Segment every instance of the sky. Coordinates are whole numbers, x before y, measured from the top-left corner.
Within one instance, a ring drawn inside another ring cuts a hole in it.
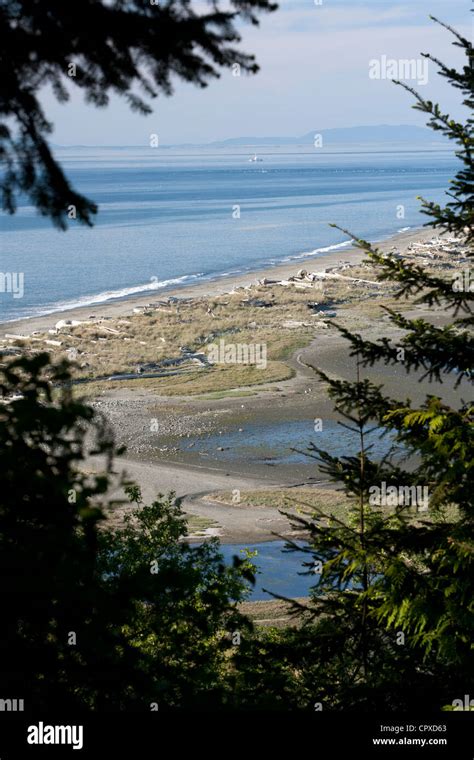
[[[177,81],[172,98],[160,97],[153,101],[154,114],[145,117],[131,111],[119,97],[113,97],[105,110],[84,103],[83,95],[70,85],[71,99],[66,105],[57,103],[50,91],[43,90],[41,99],[47,115],[54,125],[53,142],[60,145],[149,145],[150,134],[158,134],[160,144],[203,143],[239,136],[299,136],[312,130],[320,131],[328,128],[383,124],[425,124],[425,117],[410,108],[411,96],[388,80],[369,78],[370,60],[395,59],[420,59],[420,52],[430,52],[447,64],[460,65],[462,53],[453,45],[450,33],[429,19],[430,14],[453,26],[465,36],[472,37],[472,0],[410,0],[405,2],[379,0],[280,0],[280,9],[273,14],[262,14],[260,27],[242,25],[242,51],[254,53],[261,68],[257,75],[236,77],[226,70],[204,90]],[[441,102],[443,109],[455,116],[460,114],[458,95],[436,74],[436,65],[429,63],[427,84],[408,82],[424,96]],[[196,8],[204,3],[196,0]]]

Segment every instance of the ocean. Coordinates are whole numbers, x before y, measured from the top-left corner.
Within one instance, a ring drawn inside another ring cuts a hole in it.
[[[285,147],[261,149],[257,161],[249,161],[250,149],[132,148],[63,148],[55,151],[77,189],[100,205],[94,228],[85,228],[73,221],[68,232],[57,231],[28,204],[20,205],[15,216],[1,216],[1,273],[22,273],[24,285],[21,298],[10,292],[0,292],[0,320],[5,321],[49,313],[79,306],[94,306],[107,301],[149,292],[151,301],[167,289],[292,261],[301,266],[307,256],[341,249],[341,257],[350,244],[342,232],[328,226],[333,222],[370,241],[382,240],[400,231],[422,226],[426,219],[419,211],[418,195],[440,202],[458,164],[450,150],[348,149],[330,150]]]

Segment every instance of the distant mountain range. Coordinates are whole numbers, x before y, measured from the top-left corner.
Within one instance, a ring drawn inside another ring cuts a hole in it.
[[[278,136],[258,137],[252,136],[232,138],[205,144],[207,147],[254,146],[314,145],[316,135],[321,135],[324,146],[347,144],[401,143],[432,144],[446,144],[446,141],[434,133],[431,129],[410,125],[379,125],[377,126],[364,126],[313,130],[301,136]]]
[[[409,147],[444,147],[449,148],[448,142],[429,128],[410,125],[376,125],[326,129],[310,131],[301,136],[266,136],[262,137],[246,136],[205,143],[161,144],[161,149],[180,148],[221,148],[244,147],[252,149],[260,148],[264,146],[314,146],[316,138],[319,134],[322,138],[322,147],[359,146],[395,145]],[[142,148],[144,145],[58,145],[53,143],[52,148],[82,148],[99,147],[115,149],[128,148]]]

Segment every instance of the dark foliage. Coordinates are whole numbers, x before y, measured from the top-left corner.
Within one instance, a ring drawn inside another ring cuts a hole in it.
[[[118,485],[112,470],[115,447],[108,427],[95,412],[72,397],[67,366],[50,364],[46,353],[31,359],[17,359],[0,372],[0,478],[0,603],[2,611],[2,634],[0,638],[1,699],[24,698],[26,713],[61,709],[150,710],[155,703],[162,708],[221,705],[224,701],[224,668],[233,630],[249,631],[249,623],[238,613],[234,604],[245,596],[244,578],[252,580],[252,565],[236,558],[234,566],[225,566],[215,542],[193,547],[186,542],[186,524],[178,503],[171,497],[159,497],[149,506],[143,504],[139,488],[128,485],[129,499],[139,508],[130,510],[123,527],[112,531],[104,517],[117,506],[107,493],[112,483]],[[98,458],[97,475],[90,468],[90,456]]]
[[[59,0],[0,0],[0,68],[2,84],[0,98],[0,161],[5,165],[2,181],[3,208],[9,213],[15,213],[19,193],[26,194],[41,214],[50,218],[56,226],[63,229],[67,228],[69,209],[79,222],[91,225],[97,210],[95,203],[76,192],[53,155],[47,140],[53,129],[39,101],[38,92],[45,84],[50,86],[59,102],[68,102],[70,85],[81,88],[87,102],[99,107],[107,106],[111,93],[123,97],[132,109],[144,114],[151,113],[150,101],[160,94],[168,95],[172,93],[174,79],[181,79],[203,88],[223,68],[238,64],[244,72],[255,73],[258,69],[254,56],[244,53],[236,47],[241,40],[238,25],[241,20],[256,24],[260,13],[273,10],[278,6],[270,0],[231,0],[226,11],[222,10],[219,1],[209,0],[208,12],[197,13],[189,0],[160,0],[154,3],[149,0],[82,0],[78,3]]]

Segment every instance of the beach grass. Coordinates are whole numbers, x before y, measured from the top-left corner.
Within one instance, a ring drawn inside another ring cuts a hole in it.
[[[194,537],[200,534],[205,535],[205,531],[209,528],[215,528],[219,527],[217,522],[209,518],[203,516],[195,515],[191,515],[189,514],[186,516],[187,520],[188,533]]]
[[[229,390],[227,391],[216,391],[202,396],[202,400],[219,400],[221,399],[232,398],[251,397],[257,395],[257,391],[239,390]]]
[[[272,489],[240,491],[240,500],[236,505],[234,492],[218,492],[210,494],[207,498],[220,504],[236,507],[270,508],[309,515],[316,509],[322,510],[326,513],[340,519],[346,515],[351,501],[344,493],[338,490],[326,488],[301,486],[289,488],[281,487]]]
[[[344,522],[347,517],[349,508],[356,506],[356,498],[347,496],[342,490],[320,487],[297,486],[289,488],[285,487],[240,491],[238,504],[235,500],[235,492],[220,491],[208,495],[207,499],[226,506],[238,508],[275,509],[308,517],[320,512]],[[446,519],[453,520],[457,518],[458,514],[457,508],[453,505],[448,507],[443,516],[439,515],[436,510],[432,510],[428,513],[417,512],[416,508],[406,508],[406,513],[410,520],[416,521],[420,520],[434,522],[441,522]],[[395,507],[387,506],[383,508],[387,515],[396,511]]]
[[[234,391],[241,394],[246,388],[290,379],[295,371],[285,363],[299,347],[307,345],[315,335],[316,324],[321,319],[310,314],[308,307],[309,295],[280,287],[274,295],[256,289],[251,295],[255,298],[263,297],[274,305],[264,308],[247,304],[248,291],[244,289],[237,294],[216,296],[211,303],[206,299],[186,301],[173,308],[160,307],[122,319],[111,319],[62,328],[53,338],[60,346],[48,344],[48,350],[58,358],[74,355],[73,378],[79,381],[77,395],[88,398],[98,395],[105,384],[109,390],[117,388],[146,389],[163,396],[185,396]],[[238,363],[205,365],[191,358],[176,366],[163,367],[160,377],[140,377],[136,370],[144,366],[143,374],[148,374],[147,365],[173,359],[182,359],[186,352],[207,355],[211,345],[220,343],[265,346],[266,360],[264,365]],[[41,338],[35,335],[35,342],[17,341],[15,345],[32,348]],[[119,381],[114,376],[129,373],[137,376]],[[291,327],[284,326],[290,315],[292,320]]]
[[[138,389],[151,391],[157,396],[201,396],[208,398],[207,394],[230,392],[235,396],[255,395],[243,389],[251,386],[287,380],[294,376],[294,371],[282,362],[270,362],[265,370],[250,366],[215,367],[166,378],[141,378],[119,381],[108,380],[106,384],[97,380],[76,386],[76,394],[83,398],[90,398],[98,396],[102,390],[129,389]]]
[[[312,283],[294,282],[285,286],[271,283],[236,288],[230,292],[212,296],[164,300],[136,310],[138,312],[125,316],[89,318],[76,325],[66,323],[52,333],[36,332],[28,337],[9,340],[10,345],[32,353],[47,349],[55,358],[73,358],[73,377],[77,384],[77,395],[84,398],[100,396],[103,390],[125,389],[150,391],[159,396],[203,397],[211,400],[250,393],[252,388],[289,380],[295,375],[289,361],[295,352],[318,338],[336,314],[337,322],[356,330],[378,325],[385,319],[381,307],[393,307],[403,311],[414,307],[410,300],[402,304],[395,299],[396,288],[392,282],[377,283],[375,269],[366,263],[343,266],[337,279],[325,279]],[[264,346],[266,350],[266,364],[222,363],[206,364],[201,357],[209,356],[210,346],[223,345]],[[441,266],[450,268],[460,263],[441,261]],[[134,376],[126,379],[116,379],[117,374]]]

